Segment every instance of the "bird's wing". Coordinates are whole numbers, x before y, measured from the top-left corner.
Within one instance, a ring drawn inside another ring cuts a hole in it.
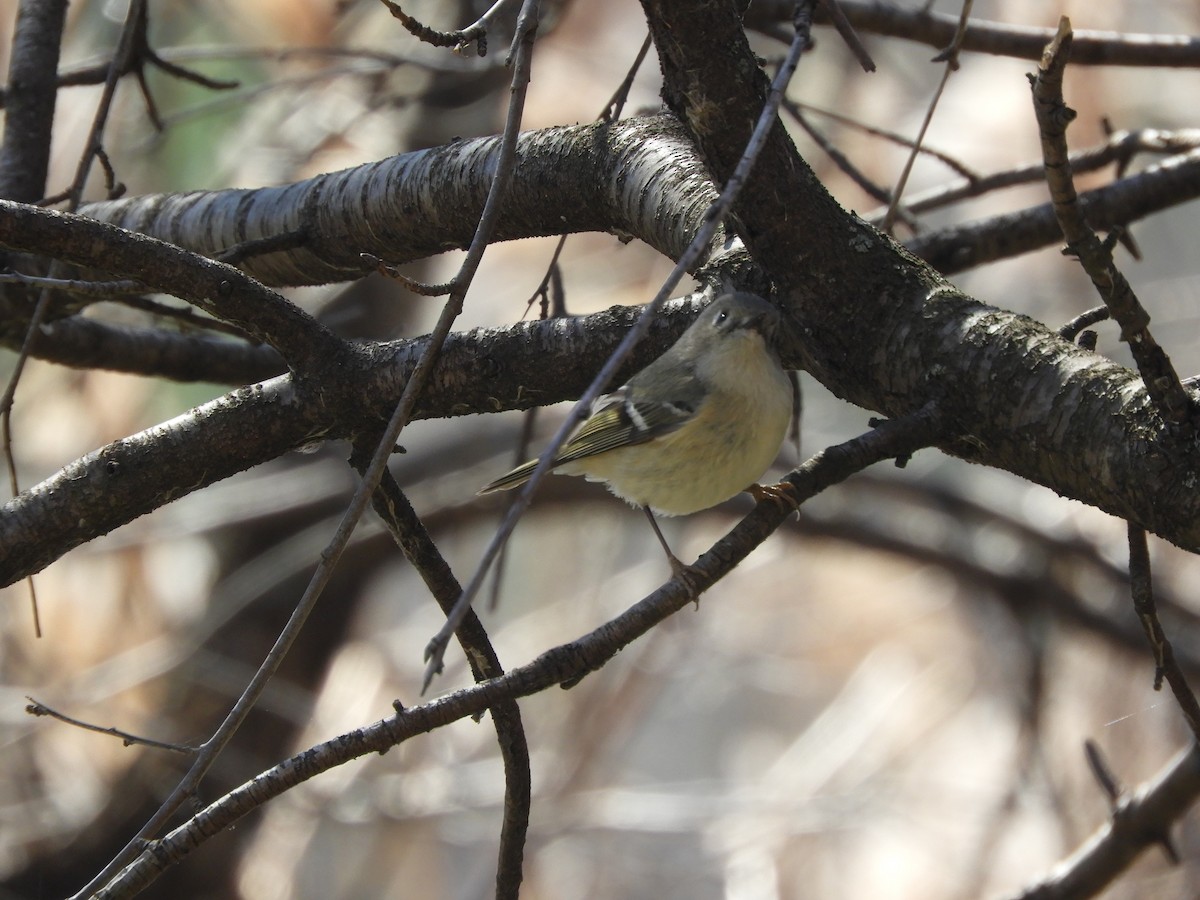
[[[685,424],[695,413],[694,407],[686,401],[659,401],[639,400],[627,387],[601,398],[594,412],[556,458],[556,464],[574,461],[625,446],[643,443],[670,433]]]
[[[599,397],[594,404],[592,414],[554,460],[553,467],[593,456],[620,447],[644,443],[677,430],[696,414],[704,395],[691,366],[673,359],[670,350],[616,391]],[[534,458],[481,488],[481,494],[514,488],[524,483],[539,462]],[[645,396],[653,386],[653,401]]]

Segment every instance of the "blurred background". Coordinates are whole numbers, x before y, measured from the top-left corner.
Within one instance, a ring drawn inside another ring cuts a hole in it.
[[[523,898],[550,898],[966,898],[1011,893],[1040,876],[1106,820],[1109,804],[1084,764],[1083,741],[1094,740],[1126,786],[1151,778],[1188,740],[1174,701],[1153,689],[1153,663],[1127,596],[1125,524],[1010,476],[923,451],[904,470],[880,466],[817,498],[719,585],[570,691],[552,690],[520,703],[533,757],[534,798]],[[290,612],[355,483],[341,445],[283,458],[165,507],[73,552],[36,577],[44,637],[34,638],[26,586],[5,589],[0,612],[0,897],[59,897],[79,889],[146,819],[186,768],[187,759],[24,714],[27,694],[68,715],[162,740],[197,744],[233,702]],[[280,184],[462,137],[499,132],[507,100],[506,37],[495,33],[484,59],[418,45],[380,5],[362,0],[163,0],[151,5],[151,40],[165,58],[241,85],[218,93],[152,71],[147,78],[166,129],[156,134],[134,84],[123,86],[105,146],[130,194]],[[504,784],[491,724],[464,722],[321,776],[270,804],[169,872],[143,896],[281,898],[486,897],[493,883]],[[442,614],[374,520],[365,522],[286,668],[205,785],[206,803],[290,754],[418,702],[423,650]],[[580,479],[550,480],[513,538],[492,607],[479,610],[506,667],[591,630],[659,586],[670,573],[641,514]],[[944,69],[928,45],[862,34],[879,70],[866,76],[833,30],[821,27],[790,91],[809,123],[878,185],[894,187],[909,150],[861,126],[915,137]],[[24,488],[83,454],[224,393],[229,386],[173,384],[33,362],[17,391],[13,446]],[[523,416],[507,414],[414,423],[392,468],[460,580],[468,579],[506,504],[474,493],[518,455]],[[591,121],[605,108],[647,33],[636,0],[590,3],[545,1],[524,127]],[[925,143],[982,175],[1041,157],[1023,61],[965,53],[933,117]],[[1199,373],[1196,204],[1188,204],[1133,227],[1143,259],[1118,256],[1181,375]],[[1192,70],[1071,68],[1065,98],[1080,114],[1068,135],[1075,149],[1102,143],[1105,127],[1179,129],[1200,125],[1200,74]],[[969,294],[1057,326],[1098,302],[1080,268],[1051,248],[955,276]],[[606,234],[567,240],[559,265],[569,313],[646,302],[671,262]],[[375,276],[353,284],[290,291],[292,297],[345,335],[389,339],[427,332],[440,306]],[[1052,28],[1064,12],[1078,29],[1197,34],[1200,11],[1190,0],[1110,3],[977,0],[974,19]],[[489,248],[460,327],[500,326],[525,316],[556,242],[532,239]],[[1200,649],[1197,558],[1151,539],[1164,626],[1193,673]],[[1182,866],[1151,850],[1105,897],[1193,897],[1200,884],[1196,814],[1174,830]],[[866,430],[868,417],[803,376],[802,457]],[[110,55],[125,9],[119,1],[71,3],[64,70]],[[61,91],[49,192],[69,182],[94,113],[99,87]],[[750,507],[746,498],[663,526],[685,562],[707,549]],[[1046,201],[1036,183],[921,215],[925,231]],[[796,144],[840,202],[867,217],[880,208],[791,117]],[[473,21],[489,3],[408,1],[404,10],[444,29]],[[659,74],[652,54],[635,79],[625,113],[658,108]],[[905,196],[961,180],[943,161],[919,158]],[[454,252],[404,269],[427,283],[451,278],[462,258]],[[434,694],[471,682],[461,654],[452,648]],[[0,54],[8,51],[16,3],[0,1]],[[1101,326],[1098,351],[1128,361],[1114,329]],[[550,408],[535,422],[534,451],[563,415]],[[771,64],[787,47],[760,34],[755,49]],[[780,475],[801,458],[789,444],[777,464]],[[1086,187],[1112,178],[1112,167],[1081,179]],[[935,1],[933,10],[958,15],[959,4]],[[101,303],[94,315],[130,315]]]

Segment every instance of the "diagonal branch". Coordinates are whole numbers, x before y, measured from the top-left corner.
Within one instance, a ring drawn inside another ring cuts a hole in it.
[[[1160,843],[1172,823],[1181,817],[1200,796],[1200,747],[1194,743],[1180,753],[1152,780],[1117,801],[1111,820],[1090,837],[1075,853],[1055,866],[1054,870],[1037,883],[1014,895],[1014,900],[1073,900],[1095,896],[1131,865],[1143,851]]]
[[[0,246],[50,257],[79,266],[134,278],[152,289],[177,296],[270,345],[301,371],[310,371],[314,363],[339,360],[346,350],[343,342],[299,308],[231,266],[201,257],[176,245],[75,214],[63,213],[0,200]]]
[[[369,753],[384,751],[412,737],[559,684],[574,683],[605,664],[624,647],[691,602],[696,593],[678,576],[609,622],[577,640],[546,651],[531,662],[494,678],[412,708],[398,708],[395,716],[310,749],[282,763],[208,806],[162,839],[151,842],[139,857],[95,896],[102,899],[129,897],[153,881],[163,870],[270,799],[326,770]],[[792,496],[799,504],[868,466],[888,458],[906,457],[937,439],[944,425],[931,409],[903,420],[880,423],[870,432],[815,455],[785,479],[794,488]],[[701,592],[726,575],[788,518],[792,510],[769,500],[763,502],[691,567],[690,579]]]
[[[526,833],[528,829],[532,790],[529,750],[521,719],[519,706],[515,699],[496,703],[490,709],[505,770],[505,800],[496,881],[496,900],[516,900],[522,879],[522,863]],[[445,615],[449,615],[462,590],[459,583],[398,484],[389,472],[385,474],[373,497],[373,507],[410,563],[416,569]],[[484,627],[473,611],[467,611],[455,633],[476,681],[481,682],[504,675],[504,670]],[[352,461],[361,473],[366,468],[364,452]]]
[[[1062,78],[1072,48],[1073,36],[1069,20],[1064,16],[1060,21],[1058,33],[1046,48],[1036,77],[1031,77],[1035,110],[1042,142],[1046,176],[1056,217],[1070,252],[1078,258],[1110,313],[1121,329],[1121,340],[1128,344],[1148,393],[1170,422],[1194,429],[1197,412],[1165,352],[1149,333],[1150,316],[1141,304],[1128,281],[1113,262],[1111,245],[1100,241],[1080,210],[1067,149],[1066,128],[1076,115],[1063,101]]]

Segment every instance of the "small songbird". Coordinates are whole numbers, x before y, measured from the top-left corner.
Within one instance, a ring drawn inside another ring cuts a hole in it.
[[[779,312],[765,300],[746,291],[724,294],[709,304],[673,346],[617,390],[596,399],[589,417],[553,460],[552,471],[604,482],[613,494],[645,510],[674,570],[680,571],[683,565],[672,555],[651,513],[666,516],[687,515],[716,505],[746,490],[758,496],[779,494],[756,483],[775,460],[792,416],[792,387],[769,340],[779,323]],[[525,463],[480,489],[481,494],[515,488],[526,482],[537,464],[537,459]]]

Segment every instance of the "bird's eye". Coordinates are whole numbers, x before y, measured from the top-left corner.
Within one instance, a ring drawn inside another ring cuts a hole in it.
[[[728,319],[729,315],[728,310],[722,310],[714,317],[714,325],[721,325]]]

